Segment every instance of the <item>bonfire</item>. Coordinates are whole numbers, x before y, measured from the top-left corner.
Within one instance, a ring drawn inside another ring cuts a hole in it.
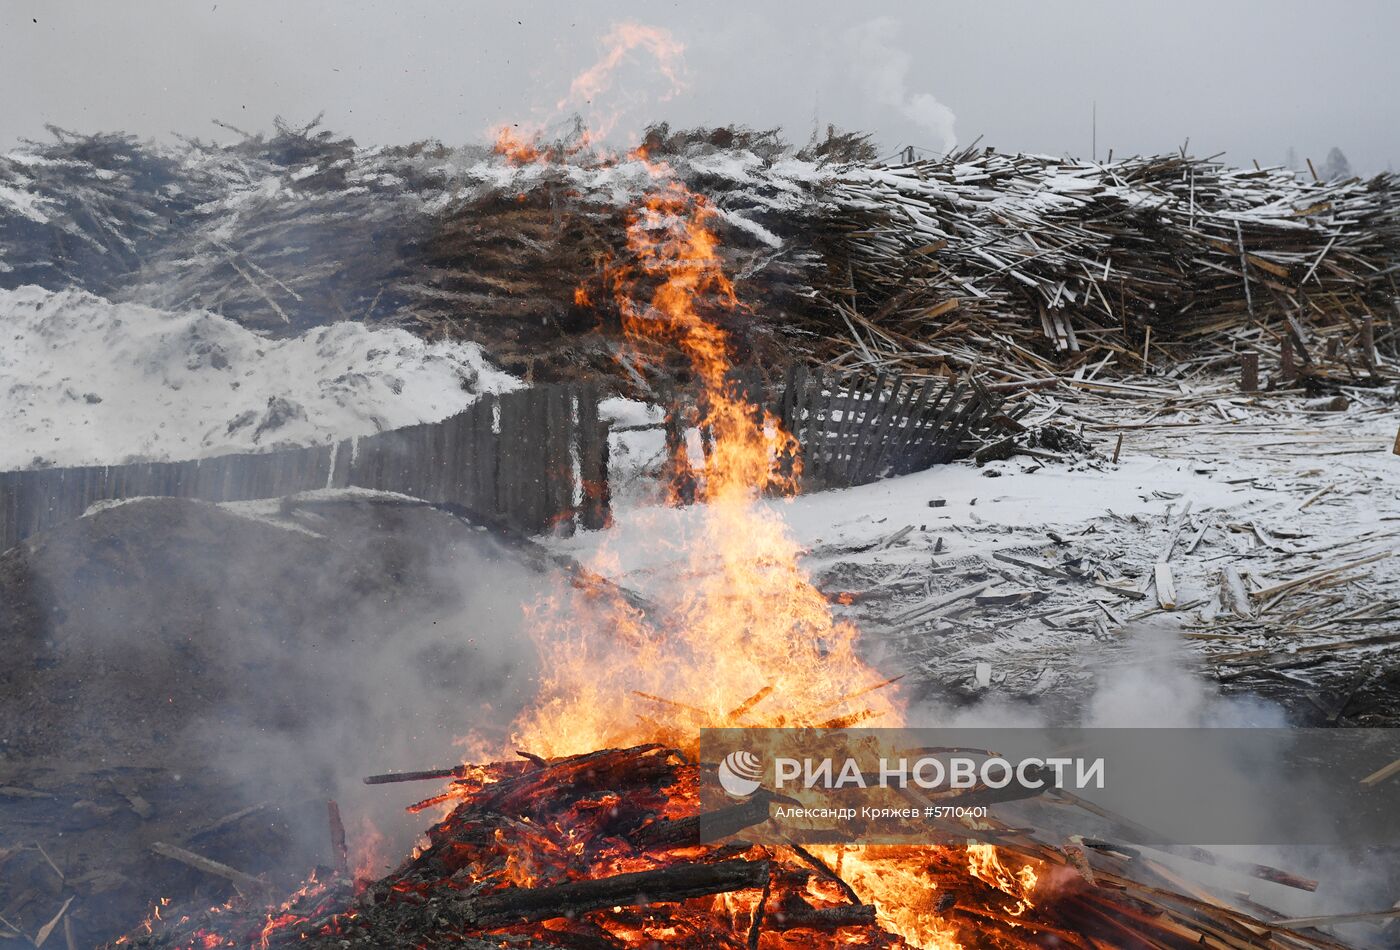
[[[656,185],[628,217],[628,261],[609,264],[601,282],[614,296],[639,362],[666,350],[683,352],[700,389],[712,445],[691,487],[704,530],[690,552],[692,584],[673,611],[654,615],[604,585],[591,588],[584,613],[546,600],[530,610],[544,664],[538,697],[494,762],[371,777],[370,782],[448,780],[447,786],[409,809],[442,813],[414,853],[377,880],[350,870],[348,861],[315,872],[295,895],[272,902],[254,886],[228,906],[190,913],[162,907],[122,947],[530,947],[584,948],[1051,947],[1334,947],[1320,933],[1270,924],[1219,903],[1134,848],[1088,839],[1048,842],[990,817],[943,822],[943,843],[925,846],[757,844],[744,834],[770,820],[770,793],[704,811],[699,790],[717,764],[699,760],[698,731],[707,727],[809,727],[829,730],[909,724],[896,684],[861,659],[858,629],[838,620],[799,564],[799,548],[763,495],[792,486],[791,435],[730,385],[733,351],[723,325],[744,310],[721,266],[710,206],[659,163],[649,163]],[[517,161],[549,161],[546,150],[504,134],[497,146]]]

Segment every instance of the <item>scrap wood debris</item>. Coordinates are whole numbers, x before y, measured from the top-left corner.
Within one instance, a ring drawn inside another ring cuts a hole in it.
[[[719,948],[826,947],[836,942],[892,948],[926,945],[932,940],[959,939],[981,946],[1040,947],[1049,939],[1088,949],[1100,940],[1148,946],[1242,945],[1300,949],[1342,946],[1315,929],[1327,919],[1292,920],[1261,907],[1254,915],[1230,908],[1201,888],[1180,889],[1178,876],[1132,847],[1088,837],[1066,848],[992,819],[978,827],[945,821],[949,843],[930,847],[777,846],[744,841],[743,832],[769,820],[773,799],[766,794],[701,815],[698,794],[703,769],[681,752],[657,744],[545,760],[522,752],[522,760],[416,773],[458,772],[444,797],[453,810],[428,831],[426,844],[386,876],[373,882],[319,872],[291,897],[274,905],[241,897],[212,910],[166,909],[112,947],[382,947],[444,942],[471,947],[637,947],[678,943]],[[1247,866],[1239,872],[1309,890],[1317,884],[1274,868]],[[701,819],[728,834],[713,843],[701,842]],[[1055,807],[1077,807],[1069,797]]]
[[[509,371],[532,376],[617,372],[615,342],[586,334],[617,320],[600,277],[625,251],[625,214],[654,179],[642,155],[617,160],[577,150],[582,132],[528,163],[486,146],[448,147],[432,141],[391,148],[366,148],[310,125],[295,128],[279,121],[276,134],[219,145],[192,140],[165,147],[122,135],[85,136],[53,128],[54,142],[26,144],[0,159],[0,286],[80,287],[116,299],[176,310],[208,309],[266,333],[292,333],[337,320],[392,322],[426,336],[466,338],[486,344]],[[750,304],[796,299],[807,287],[797,276],[810,264],[810,254],[787,243],[804,220],[822,158],[789,154],[773,135],[715,133],[696,140],[669,134],[656,148],[682,179],[697,184],[715,205],[728,271]]]
[[[794,348],[831,371],[919,378],[966,375],[989,395],[1014,393],[1034,413],[974,455],[986,476],[1053,466],[1112,467],[1155,444],[1206,470],[1227,442],[1259,464],[1234,478],[1281,501],[1215,505],[1146,486],[1170,511],[1025,532],[977,514],[943,534],[892,523],[857,553],[895,562],[876,585],[833,596],[838,609],[862,610],[922,675],[967,689],[1044,693],[1062,676],[1084,674],[1083,642],[1122,643],[1147,619],[1175,624],[1202,663],[1224,683],[1273,676],[1309,685],[1308,698],[1331,723],[1375,722],[1389,714],[1373,690],[1395,645],[1394,542],[1383,521],[1339,539],[1316,528],[1363,489],[1332,463],[1379,452],[1370,430],[1352,435],[1327,417],[1381,413],[1396,359],[1397,179],[1309,183],[1279,169],[1239,170],[1182,155],[1095,163],[967,150],[933,161],[882,166],[850,138],[798,154],[768,134],[655,134],[631,157],[592,157],[570,142],[532,154],[426,145],[367,150],[312,125],[230,145],[144,146],[127,137],[71,135],[0,158],[0,282],[79,286],[176,310],[209,308],[274,336],[332,320],[395,321],[423,334],[473,337],[529,381],[555,374],[609,374],[619,389],[646,391],[650,383],[621,354],[607,274],[628,264],[621,237],[660,160],[713,208],[723,256],[750,311],[726,316],[739,361],[773,365]],[[826,946],[838,931],[879,947],[923,942],[923,926],[1090,947],[1084,934],[1149,946],[1335,946],[1311,928],[1330,921],[1232,910],[1124,848],[1085,840],[1065,849],[1007,828],[995,829],[995,860],[1081,882],[1047,901],[1002,873],[977,874],[964,846],[917,850],[919,900],[902,904],[912,920],[881,911],[878,877],[818,853],[737,843],[703,848],[689,838],[691,814],[660,801],[660,790],[693,781],[698,767],[673,750],[649,747],[571,759],[453,768],[452,813],[430,832],[431,844],[380,882],[353,882],[342,864],[272,908],[250,894],[219,910],[164,915],[127,942],[137,946],[394,945],[450,934],[463,945],[633,946],[661,931],[712,946]],[[209,858],[188,839],[157,853],[257,891],[261,878]],[[1094,437],[1113,437],[1112,457],[1079,458]],[[967,555],[964,540],[1000,533],[995,549]],[[924,572],[896,560],[914,549],[932,556]],[[763,819],[751,810],[729,813],[738,831]],[[1328,398],[1306,404],[1294,397],[1321,385]],[[1298,474],[1301,457],[1328,469]]]
[[[967,149],[925,162],[878,164],[859,138],[837,132],[799,152],[770,132],[652,129],[643,148],[623,158],[594,154],[579,128],[529,153],[427,143],[370,149],[316,128],[279,125],[276,134],[224,146],[192,141],[168,148],[117,135],[85,136],[54,129],[55,142],[29,144],[0,159],[0,286],[71,286],[166,308],[206,308],[269,332],[295,331],[332,320],[390,320],[425,334],[467,336],[491,343],[511,371],[618,374],[614,350],[586,332],[616,327],[605,274],[626,263],[624,217],[652,180],[648,163],[663,162],[714,207],[727,268],[747,305],[746,346],[802,350],[833,367],[923,373],[988,367],[1005,382],[1025,385],[1068,373],[1088,383],[1193,361],[1218,368],[1250,355],[1281,378],[1368,385],[1393,375],[1400,328],[1400,186],[1393,175],[1329,182],[1301,179],[1283,168],[1239,169],[1182,154],[1093,162]]]
[[[1093,162],[968,148],[936,160],[844,170],[828,188],[829,226],[821,242],[828,268],[822,291],[850,332],[830,334],[829,353],[843,363],[905,368],[947,360],[963,366],[992,362],[1006,379],[1025,382],[1068,368],[1100,372],[1107,364],[1119,374],[1152,366],[1155,352],[1175,362],[1203,351],[1216,364],[1232,361],[1238,351],[1262,352],[1277,363],[1289,349],[1293,373],[1354,382],[1377,374],[1380,349],[1394,359],[1397,336],[1395,266],[1400,257],[1400,192],[1393,177],[1329,182],[1303,180],[1284,168],[1238,169],[1181,154]]]
[[[1302,394],[1244,396],[1224,385],[1184,387],[1175,400],[1137,400],[1114,393],[1032,393],[1029,424],[1063,423],[1097,449],[1065,457],[1058,472],[1121,482],[1107,456],[1125,433],[1124,461],[1171,465],[1171,481],[1155,488],[1146,472],[1137,495],[1162,513],[1114,511],[1110,499],[1096,516],[1090,503],[1082,521],[1053,505],[1034,508],[1048,523],[999,515],[995,498],[970,507],[943,499],[915,524],[849,529],[849,541],[829,540],[808,554],[825,590],[839,592],[833,601],[927,688],[972,694],[993,686],[1005,695],[1033,696],[1114,675],[1119,651],[1147,640],[1158,644],[1174,630],[1188,659],[1227,691],[1251,690],[1283,702],[1298,719],[1326,725],[1394,725],[1394,657],[1400,653],[1400,601],[1391,593],[1400,579],[1400,508],[1385,484],[1393,406],[1383,392],[1358,391],[1346,412],[1309,413]],[[1008,471],[1026,476],[1040,469],[1040,459],[1010,460]],[[1163,601],[1162,577],[1174,588]],[[1034,479],[1015,491],[1035,491]]]

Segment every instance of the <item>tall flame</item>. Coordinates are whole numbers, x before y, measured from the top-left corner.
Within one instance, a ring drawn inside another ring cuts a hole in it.
[[[526,164],[542,160],[545,152],[536,141],[536,135],[532,133],[528,138],[518,133],[509,125],[502,125],[497,130],[493,148],[495,152],[518,164]]]
[[[652,56],[658,70],[669,83],[669,89],[658,97],[662,101],[673,98],[684,86],[681,76],[681,62],[685,47],[667,29],[624,20],[613,25],[602,39],[606,50],[599,60],[572,81],[568,95],[557,103],[556,111],[562,112],[570,108],[578,109],[590,104],[613,85],[613,76],[629,52],[640,48]]]
[[[512,745],[549,758],[653,741],[693,750],[700,728],[732,726],[847,726],[868,720],[895,727],[904,724],[903,706],[889,684],[858,655],[858,629],[833,617],[827,601],[800,565],[800,548],[767,493],[793,488],[795,439],[733,384],[733,342],[723,325],[744,313],[722,264],[714,207],[640,149],[627,156],[649,168],[655,185],[627,217],[627,262],[603,274],[637,355],[682,352],[701,391],[699,403],[710,441],[693,483],[696,506],[686,513],[696,534],[686,542],[668,542],[662,529],[651,534],[659,551],[680,549],[683,583],[672,587],[660,619],[602,588],[540,603],[529,610],[529,628],[540,649],[542,673],[536,701],[515,723]],[[966,849],[829,847],[824,854],[878,910],[881,923],[913,946],[942,950],[960,948],[957,926],[944,918],[932,874],[955,867],[1012,898],[1004,913],[1018,916],[1030,907],[1037,874],[1030,866],[1008,869],[991,846],[971,845]],[[570,99],[585,100],[604,90],[626,51],[640,47],[654,54],[675,89],[680,83],[670,62],[682,49],[665,33],[626,23],[609,34],[610,52],[571,86]],[[502,135],[496,149],[516,161],[542,161],[541,151],[514,136]],[[618,574],[616,558],[604,548],[593,568],[605,576]],[[582,287],[575,294],[576,306],[593,305]]]
[[[637,118],[636,108],[670,100],[684,90],[684,46],[668,29],[624,20],[613,24],[600,39],[603,49],[598,59],[573,79],[568,90],[545,116],[537,113],[535,120],[492,128],[497,152],[520,164],[547,159],[552,150],[542,145],[547,125],[574,116],[576,140],[570,142],[566,153],[585,151],[596,142],[629,130],[619,127],[627,114],[629,123]],[[644,81],[619,82],[618,71],[635,58],[634,53],[644,53],[666,85],[659,89]],[[602,99],[609,100],[605,108]]]
[[[532,626],[546,660],[539,702],[519,724],[516,741],[542,755],[566,754],[631,742],[658,741],[692,747],[699,727],[737,725],[818,725],[880,717],[893,726],[900,722],[898,702],[884,692],[870,692],[880,677],[856,654],[857,628],[834,619],[826,601],[799,564],[800,549],[779,514],[761,498],[766,489],[789,482],[776,463],[793,442],[773,418],[739,395],[729,380],[732,363],[730,337],[705,311],[731,311],[740,305],[721,265],[712,206],[673,178],[665,165],[649,165],[660,183],[631,214],[626,235],[632,263],[608,275],[628,335],[641,348],[661,341],[679,348],[687,357],[704,396],[713,445],[699,473],[698,535],[685,553],[687,579],[660,630],[627,603],[604,597],[564,614],[555,602],[533,612]]]
[[[537,754],[556,756],[649,741],[693,749],[700,728],[731,726],[847,726],[868,720],[895,727],[905,722],[901,702],[857,652],[858,629],[834,618],[826,600],[799,564],[800,548],[765,491],[790,488],[792,475],[777,463],[792,456],[794,442],[773,417],[742,396],[731,381],[732,347],[729,335],[713,317],[742,310],[722,265],[711,204],[676,180],[667,166],[641,158],[658,182],[627,220],[629,263],[606,274],[627,333],[641,357],[666,346],[684,353],[703,392],[704,419],[713,439],[696,483],[698,534],[683,551],[685,582],[662,620],[654,620],[618,596],[593,591],[586,599],[550,600],[532,609],[530,628],[544,660],[537,702],[517,723],[512,742]],[[944,950],[961,947],[957,928],[942,916],[930,881],[933,865],[956,866],[1013,899],[1005,912],[1016,916],[1028,910],[1037,875],[1029,866],[1011,872],[991,846],[971,845],[966,852],[954,848],[824,849],[878,911],[881,923],[914,946]],[[617,573],[606,550],[594,566],[603,574]]]

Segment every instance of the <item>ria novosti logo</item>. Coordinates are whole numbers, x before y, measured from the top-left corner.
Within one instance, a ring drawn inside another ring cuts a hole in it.
[[[723,759],[718,768],[718,779],[721,786],[728,795],[735,798],[747,798],[759,789],[762,780],[763,770],[762,761],[751,752],[740,750],[729,754]]]
[[[774,782],[777,789],[798,785],[805,789],[892,788],[904,789],[912,785],[925,790],[970,789],[980,785],[995,790],[1014,784],[1026,789],[1061,788],[1105,788],[1105,760],[1064,757],[1009,759],[998,756],[953,755],[945,760],[931,755],[912,760],[879,758],[877,772],[863,770],[857,759],[803,758],[774,758]],[[761,785],[764,772],[764,760],[748,750],[731,751],[720,763],[716,773],[721,787],[730,796],[739,800],[753,795]]]

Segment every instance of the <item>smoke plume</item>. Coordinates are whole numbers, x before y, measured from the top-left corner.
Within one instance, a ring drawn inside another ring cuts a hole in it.
[[[930,93],[909,90],[909,74],[913,58],[895,44],[900,26],[892,17],[878,17],[852,30],[849,39],[853,57],[853,73],[868,97],[875,102],[891,109],[918,127],[936,137],[938,147],[944,151],[952,149],[958,143],[954,127],[956,118],[952,110]]]

